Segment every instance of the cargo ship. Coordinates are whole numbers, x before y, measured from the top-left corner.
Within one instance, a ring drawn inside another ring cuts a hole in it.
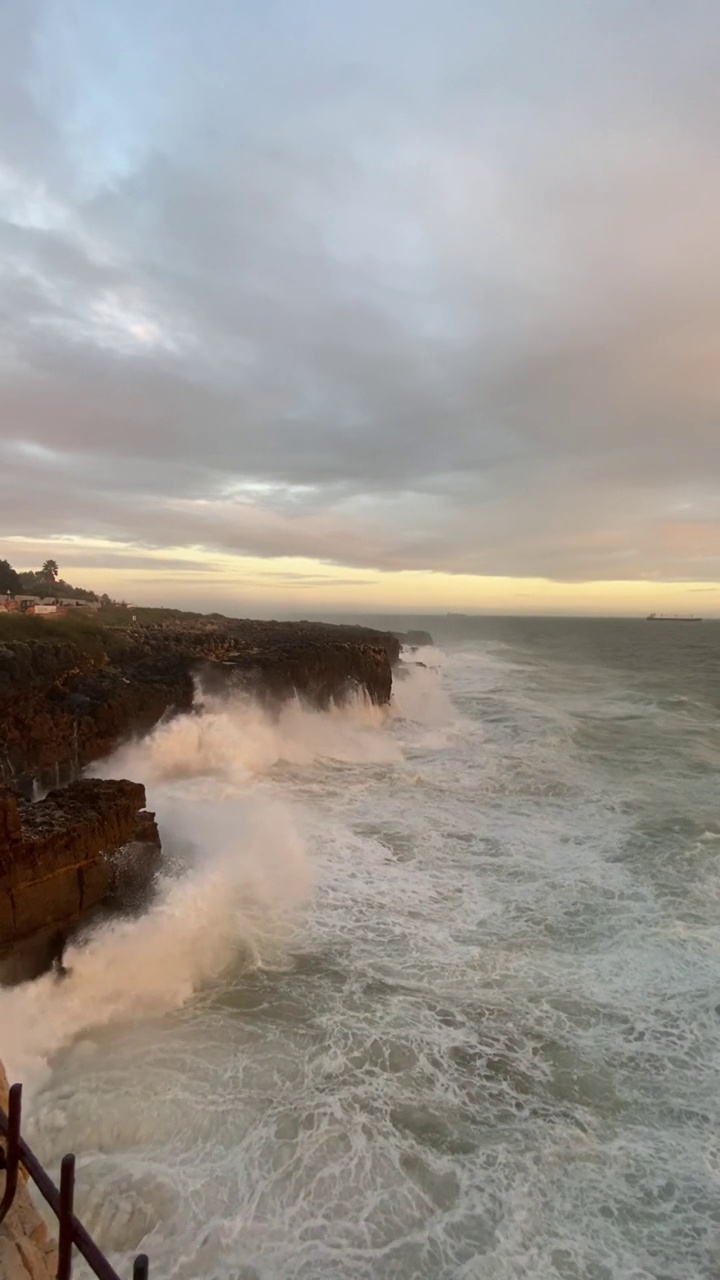
[[[686,622],[700,622],[703,620],[698,616],[665,615],[653,613],[648,616],[646,620],[651,621]]]

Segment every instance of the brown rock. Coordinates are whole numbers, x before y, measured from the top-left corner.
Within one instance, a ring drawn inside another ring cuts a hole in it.
[[[159,852],[159,838],[153,816],[145,811],[145,788],[137,782],[96,780],[80,780],[34,804],[21,799],[7,789],[0,793],[0,979],[7,981],[32,976],[50,964],[60,949],[64,933],[111,896],[118,887],[118,866],[131,858],[149,881]]]
[[[396,637],[367,628],[303,622],[289,623],[207,618],[188,623],[162,623],[121,632],[102,627],[93,635],[91,652],[84,652],[73,642],[53,638],[2,642],[0,629],[0,720],[4,728],[0,745],[0,779],[28,790],[33,779],[55,786],[77,775],[87,763],[109,753],[126,737],[148,731],[165,713],[190,710],[194,695],[194,674],[202,668],[213,668],[216,676],[267,700],[280,701],[296,694],[316,706],[342,700],[358,688],[375,703],[388,702],[392,687],[392,667],[399,659],[400,644]]]

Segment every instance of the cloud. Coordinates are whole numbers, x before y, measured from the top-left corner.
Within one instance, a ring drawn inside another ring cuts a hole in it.
[[[3,10],[0,47],[0,535],[99,537],[142,548],[199,547],[211,555],[299,556],[364,570],[418,569],[576,581],[610,579],[715,580],[720,577],[720,505],[717,458],[720,165],[716,155],[713,47],[720,21],[707,5],[689,11],[605,4],[523,3],[509,16],[486,4],[369,5],[361,23],[349,6],[221,6],[212,28],[191,0],[111,7],[82,0],[72,27],[49,1],[16,2]]]

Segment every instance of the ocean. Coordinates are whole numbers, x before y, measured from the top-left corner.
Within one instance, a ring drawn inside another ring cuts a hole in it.
[[[131,1252],[148,1251],[153,1280],[693,1280],[720,1275],[720,624],[651,624],[634,620],[447,619],[429,621],[437,646],[409,655],[389,712],[362,703],[324,714],[290,704],[276,720],[246,702],[205,702],[202,713],[173,720],[96,767],[94,772],[143,780],[160,823],[166,858],[156,900],[141,916],[106,926],[67,952],[71,975],[0,992],[0,1051],[11,1075],[26,1081],[27,1138],[55,1174],[66,1149],[78,1153],[78,1214],[127,1275]]]

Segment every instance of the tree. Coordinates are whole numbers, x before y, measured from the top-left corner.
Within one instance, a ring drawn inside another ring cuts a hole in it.
[[[50,579],[53,583],[57,580],[59,573],[58,563],[53,559],[47,559],[42,566],[42,573],[45,579]]]
[[[12,567],[7,560],[2,559],[0,562],[0,591],[4,596],[8,591],[12,594],[22,593],[22,583],[20,577]]]

